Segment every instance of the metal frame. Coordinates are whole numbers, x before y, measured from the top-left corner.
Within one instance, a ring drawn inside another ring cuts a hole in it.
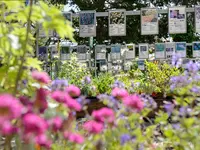
[[[200,8],[200,6],[196,5],[195,6],[194,12],[195,14],[195,31],[198,32],[200,32],[200,28],[199,31],[197,29],[197,24],[196,11],[197,13],[196,9],[199,8]]]

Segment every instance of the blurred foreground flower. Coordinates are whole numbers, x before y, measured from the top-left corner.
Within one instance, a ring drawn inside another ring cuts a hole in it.
[[[42,83],[47,84],[51,81],[49,75],[45,72],[33,71],[32,74],[33,79],[37,80],[37,81]]]
[[[94,134],[98,134],[102,132],[103,128],[103,124],[96,121],[91,120],[93,121],[89,121],[83,124],[83,128],[89,132],[90,133]]]
[[[130,95],[126,97],[123,99],[123,103],[128,107],[134,110],[140,111],[144,108],[144,104],[142,100],[141,101],[140,97],[134,94],[135,95]]]

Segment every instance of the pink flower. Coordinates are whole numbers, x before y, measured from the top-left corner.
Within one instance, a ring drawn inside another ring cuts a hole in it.
[[[69,95],[73,97],[77,97],[80,96],[81,92],[79,88],[77,86],[71,85],[69,86],[68,86],[66,90],[69,94]]]
[[[75,100],[71,98],[67,100],[66,104],[68,107],[68,108],[76,111],[80,111],[81,109],[81,105]]]
[[[18,129],[11,124],[11,123],[7,121],[8,122],[4,122],[0,130],[0,133],[5,136],[11,135],[17,133]]]
[[[1,94],[0,97],[0,125],[1,125],[6,121],[12,121],[10,120],[15,119],[19,117],[20,117],[23,112],[24,108],[20,102],[14,97],[8,94]]]
[[[98,110],[92,112],[92,117],[97,121],[103,122],[107,122],[112,123],[113,122],[115,118],[114,115],[114,111],[112,109],[108,108],[102,108]]]
[[[61,129],[63,124],[63,122],[62,118],[57,116],[57,117],[54,118],[49,121],[49,125],[53,127],[51,128],[55,131],[57,131]]]
[[[22,96],[20,97],[19,98],[20,102],[25,106],[26,110],[26,112],[32,112],[33,106],[33,102],[31,100],[30,101],[28,97]]]
[[[93,134],[98,134],[102,132],[103,128],[103,124],[92,120],[93,121],[89,121],[85,123],[84,122],[83,128],[89,132]]]
[[[68,94],[62,91],[56,91],[52,93],[51,97],[55,100],[60,103],[64,103],[67,102],[67,101],[70,97]]]
[[[70,141],[71,142],[77,143],[78,144],[82,144],[84,142],[84,138],[80,135],[76,133],[72,133],[66,132],[64,133],[64,137]]]
[[[117,98],[117,99],[121,99],[128,96],[128,92],[124,89],[116,87],[116,88],[113,89],[111,95]]]
[[[135,95],[131,95],[127,97],[126,96],[123,100],[123,103],[127,106],[133,109],[140,111],[144,108],[144,104],[142,100],[141,100],[139,96]]]
[[[48,139],[46,135],[45,134],[41,134],[43,135],[40,135],[36,137],[35,138],[35,143],[36,143],[42,147],[46,147],[44,148],[49,149],[51,148],[51,143],[53,143],[49,140]]]
[[[42,114],[48,107],[47,98],[48,93],[46,89],[40,88],[39,90],[38,88],[36,95],[36,99],[34,103],[34,106],[39,109]]]
[[[47,84],[51,81],[49,75],[45,72],[33,71],[32,74],[32,78],[38,81],[39,82],[46,84]]]
[[[26,114],[23,118],[22,121],[23,129],[24,127],[24,132],[26,139],[28,139],[32,137],[33,136],[44,134],[47,131],[48,127],[47,123],[44,119],[37,115],[32,113],[28,113],[30,114]]]

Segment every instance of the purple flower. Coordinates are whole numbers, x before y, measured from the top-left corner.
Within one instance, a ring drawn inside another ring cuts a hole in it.
[[[164,103],[164,108],[168,114],[169,115],[171,115],[172,111],[173,112],[175,105],[173,103],[169,102],[165,104]]]
[[[124,88],[125,86],[125,84],[123,82],[116,80],[112,86],[112,88]]]
[[[178,68],[179,67],[180,67],[182,63],[181,57],[182,56],[178,54],[174,54],[172,57],[172,65]]]
[[[191,92],[195,93],[196,94],[200,93],[200,88],[195,86],[191,88]]]
[[[88,76],[86,76],[84,80],[84,81],[86,84],[90,84],[91,82],[91,78]]]
[[[131,136],[128,134],[124,134],[120,136],[120,144],[123,145],[127,142],[131,140]]]
[[[193,73],[197,73],[199,69],[198,65],[196,65],[198,64],[191,61],[190,62],[186,64],[186,68],[189,72]]]
[[[175,130],[180,129],[180,124],[178,123],[172,123],[172,126]]]
[[[192,110],[191,108],[187,107],[181,107],[179,110],[179,115],[181,116],[185,116],[190,114]]]
[[[53,81],[52,82],[51,88],[54,92],[54,90],[63,90],[61,89],[65,87],[68,86],[68,81],[66,80],[61,80],[57,79]]]

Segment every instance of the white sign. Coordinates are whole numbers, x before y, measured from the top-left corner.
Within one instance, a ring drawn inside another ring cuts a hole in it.
[[[195,31],[199,33],[200,33],[200,6],[195,6],[195,28],[196,30]]]
[[[121,45],[111,45],[111,59],[113,60],[117,60],[121,59]]]
[[[186,56],[186,42],[176,42],[176,53],[182,57],[183,58],[187,57]]]
[[[155,46],[155,58],[158,59],[165,59],[165,44],[163,43],[156,43]]]
[[[46,37],[47,36],[45,31],[42,26],[42,24],[40,24],[39,27],[39,37]],[[54,35],[54,34],[53,30],[49,30],[48,32],[48,36],[51,37],[55,36]]]
[[[156,8],[142,8],[141,11],[141,35],[151,35],[158,34],[158,13]]]
[[[96,60],[102,60],[106,59],[106,45],[97,45],[95,46],[96,56]]]
[[[60,58],[62,61],[67,60],[71,59],[70,58],[70,54],[61,54]]]
[[[110,10],[109,13],[109,36],[125,36],[126,34],[126,19],[125,10]]]
[[[193,42],[193,48],[192,46],[193,52],[193,57],[200,57],[200,42]]]
[[[184,6],[180,6],[182,7],[177,7],[169,8],[168,19],[169,34],[184,33],[188,32],[187,31],[186,16],[186,7]]]
[[[87,58],[87,49],[86,45],[79,45],[81,46],[77,46],[77,56],[79,60],[86,60]]]
[[[141,70],[145,70],[145,64],[144,60],[138,60],[138,68]]]
[[[175,43],[173,42],[170,43],[170,42],[166,43],[165,43],[166,57],[167,59],[171,59],[175,52]]]
[[[134,59],[135,57],[135,44],[126,44],[126,48],[129,50],[125,52],[125,59]]]
[[[94,11],[81,11],[79,14],[79,36],[82,37],[96,37],[96,12]]]
[[[139,44],[139,58],[142,59],[148,59],[149,57],[149,55],[148,44]]]

